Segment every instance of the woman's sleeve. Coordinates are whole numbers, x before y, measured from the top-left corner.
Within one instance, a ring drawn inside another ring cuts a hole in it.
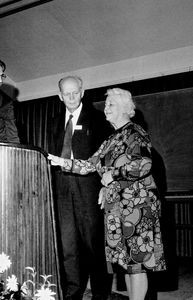
[[[84,175],[88,175],[86,174],[91,173],[97,171],[99,172],[101,168],[100,154],[102,151],[106,142],[104,142],[100,147],[93,155],[93,156],[88,159],[89,160],[73,159],[72,161],[72,165],[71,172],[74,173]]]
[[[151,146],[150,141],[148,135],[144,137],[139,135],[134,134],[133,139],[129,136],[129,141],[133,140],[131,141],[133,142],[126,143],[127,145],[125,149],[125,158],[126,156],[125,163],[124,163],[118,167],[113,168],[112,171],[112,176],[114,180],[127,180],[134,181],[142,179],[150,175],[152,165],[151,152]]]

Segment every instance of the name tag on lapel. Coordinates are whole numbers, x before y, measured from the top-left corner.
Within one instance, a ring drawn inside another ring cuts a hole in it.
[[[82,125],[76,125],[74,129],[75,130],[82,130]]]

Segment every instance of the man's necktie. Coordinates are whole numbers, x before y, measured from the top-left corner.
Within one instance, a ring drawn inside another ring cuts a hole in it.
[[[71,158],[72,142],[72,134],[73,130],[72,119],[73,115],[71,113],[68,120],[68,121],[66,125],[65,135],[64,138],[63,147],[61,155],[61,157],[66,158]]]

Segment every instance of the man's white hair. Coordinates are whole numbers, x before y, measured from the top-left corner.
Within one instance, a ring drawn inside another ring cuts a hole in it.
[[[70,76],[66,76],[60,79],[58,83],[58,85],[61,92],[62,89],[62,85],[65,81],[70,80],[71,80],[71,79],[76,81],[78,84],[81,91],[83,88],[83,81],[79,76],[75,75],[68,75]]]

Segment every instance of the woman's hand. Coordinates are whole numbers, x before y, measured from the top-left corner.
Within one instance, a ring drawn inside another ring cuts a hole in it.
[[[109,171],[105,172],[102,177],[101,183],[105,186],[107,187],[113,180],[112,173],[110,169]]]
[[[51,165],[56,166],[61,166],[62,167],[64,163],[64,159],[61,157],[56,156],[51,154],[48,154],[48,160],[50,160],[51,164]]]
[[[105,198],[106,192],[105,194],[106,190],[104,186],[103,189],[102,187],[99,193],[98,204],[99,204],[101,209],[105,208],[104,207],[105,202]]]
[[[62,167],[62,170],[67,172],[71,172],[72,170],[72,161],[71,159],[67,159],[60,157],[50,154],[48,154],[48,160],[50,160],[51,164],[51,165],[55,166],[59,166]]]

